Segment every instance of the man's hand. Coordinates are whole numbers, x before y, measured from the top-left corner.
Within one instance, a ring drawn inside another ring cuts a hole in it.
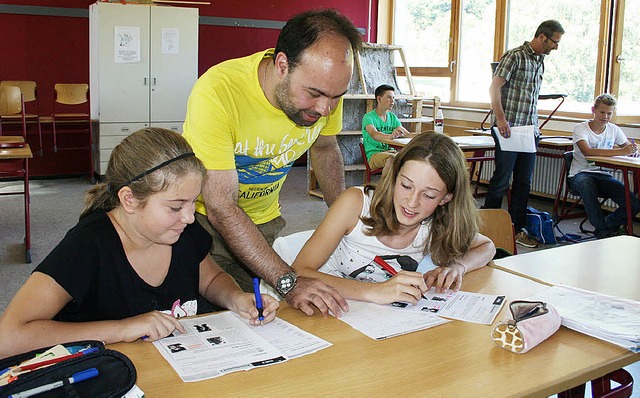
[[[347,302],[337,290],[317,279],[298,276],[295,287],[290,292],[286,294],[286,300],[290,307],[298,309],[311,317],[314,313],[314,306],[326,317],[331,311],[336,317],[340,317],[343,312],[347,312],[349,309]]]

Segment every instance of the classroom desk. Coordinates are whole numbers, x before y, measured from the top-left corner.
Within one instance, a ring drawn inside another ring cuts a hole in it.
[[[625,190],[625,196],[627,219],[627,232],[630,236],[634,234],[633,227],[633,216],[630,204],[631,190],[629,179],[629,172],[634,172],[635,181],[635,187],[637,191],[640,183],[640,157],[618,156],[613,156],[609,157],[605,156],[587,156],[586,159],[593,162],[598,166],[615,169],[619,169],[622,173],[622,177]]]
[[[33,157],[29,144],[26,144],[22,147],[10,148],[0,148],[0,177],[6,177],[10,178],[21,177],[24,183],[24,187],[22,191],[18,192],[12,192],[0,193],[0,195],[24,195],[25,235],[25,263],[31,263],[30,216],[29,174],[28,159]],[[22,136],[0,136],[0,144],[25,143],[24,139]]]
[[[511,272],[517,275],[531,278],[536,281],[552,285],[562,284],[634,300],[640,301],[640,290],[637,285],[640,280],[640,238],[625,235],[615,237],[572,244],[528,253],[496,260],[492,266],[505,271]]]
[[[454,321],[429,329],[380,341],[372,340],[333,317],[308,316],[283,304],[277,316],[332,343],[330,348],[280,364],[193,383],[183,383],[151,343],[141,342],[112,344],[107,347],[122,352],[131,358],[138,371],[137,384],[148,397],[273,396],[374,396],[387,395],[404,396],[545,397],[581,384],[640,360],[640,355],[611,344],[586,336],[563,327],[546,341],[525,355],[517,355],[495,346],[490,337],[491,326]],[[547,286],[492,267],[486,267],[466,275],[464,290],[486,293],[507,294],[507,301],[524,298]],[[504,318],[508,310],[506,303],[496,322]]]

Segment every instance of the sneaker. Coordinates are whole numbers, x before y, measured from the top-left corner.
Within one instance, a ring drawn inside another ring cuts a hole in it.
[[[516,243],[529,248],[537,248],[538,246],[538,242],[534,239],[528,236],[526,232],[522,231],[517,234],[516,235]]]

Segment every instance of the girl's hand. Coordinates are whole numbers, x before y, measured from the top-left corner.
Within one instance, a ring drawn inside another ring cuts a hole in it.
[[[449,290],[457,291],[461,288],[463,276],[465,272],[464,266],[458,263],[454,263],[453,265],[446,267],[438,267],[425,273],[424,275],[424,279],[428,289],[435,287],[437,293],[443,293]]]
[[[127,342],[131,342],[141,338],[151,342],[165,337],[177,330],[182,333],[187,332],[177,319],[170,315],[162,313],[158,311],[153,311],[123,320],[124,326],[122,329],[122,341]]]
[[[380,304],[388,304],[399,301],[411,303],[414,306],[427,290],[427,286],[421,274],[417,272],[401,271],[386,282],[372,284],[373,293],[370,299],[372,302]]]
[[[265,324],[275,319],[276,315],[276,311],[279,306],[279,302],[271,296],[263,293],[261,296],[263,304],[263,312],[264,320],[260,321],[258,318],[258,312],[256,305],[254,294],[248,293],[243,293],[236,299],[233,311],[240,315],[242,318],[249,319],[250,324],[255,326],[258,325]]]

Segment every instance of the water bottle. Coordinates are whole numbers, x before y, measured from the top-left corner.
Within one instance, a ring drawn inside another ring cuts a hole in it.
[[[444,133],[444,117],[442,109],[438,109],[435,119],[435,132],[438,133]]]

